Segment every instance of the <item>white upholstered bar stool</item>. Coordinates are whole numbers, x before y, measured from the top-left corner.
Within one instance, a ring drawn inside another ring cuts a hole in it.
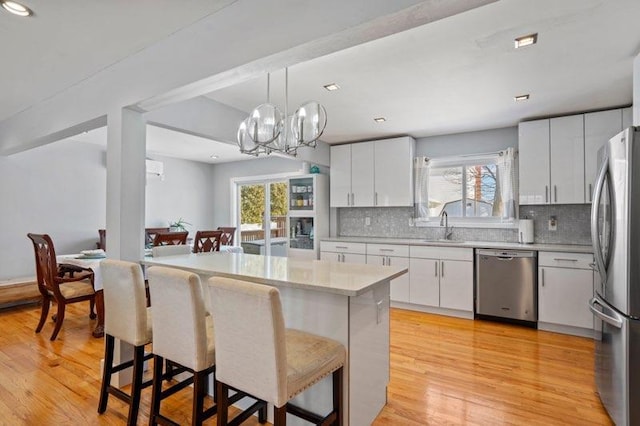
[[[297,330],[285,328],[279,291],[274,287],[221,277],[214,277],[209,280],[213,318],[216,327],[215,340],[216,345],[218,425],[237,424],[235,419],[228,423],[228,388],[239,389],[257,398],[274,404],[274,426],[285,425],[287,412],[312,423],[326,425],[342,425],[343,411],[343,371],[346,355],[345,346],[333,340]],[[291,399],[330,374],[333,374],[333,411],[324,417],[288,403]]]
[[[105,332],[105,350],[103,374],[98,411],[103,414],[106,409],[109,395],[110,394],[128,403],[129,407],[127,425],[136,425],[140,401],[141,389],[151,385],[151,381],[143,382],[143,369],[144,361],[151,358],[152,354],[144,355],[144,346],[152,341],[151,320],[151,311],[146,306],[146,297],[145,284],[140,264],[136,263],[107,259],[102,261],[100,266],[103,278],[105,318],[104,328]],[[133,376],[130,395],[111,385],[112,374],[119,372],[133,366]],[[113,366],[115,338],[134,346],[133,359]]]
[[[154,366],[150,421],[149,425],[162,424],[178,424],[160,414],[161,401],[193,383],[192,425],[198,425],[216,413],[216,405],[204,411],[204,398],[206,394],[206,384],[209,374],[214,372],[214,355],[213,324],[210,316],[206,314],[199,275],[175,269],[155,266],[148,269],[147,274],[152,305],[155,313],[152,318]],[[163,380],[162,367],[164,359],[177,363],[193,374],[191,377],[162,391]]]

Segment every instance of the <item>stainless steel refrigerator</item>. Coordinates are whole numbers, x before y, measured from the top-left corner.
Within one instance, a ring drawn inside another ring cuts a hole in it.
[[[608,141],[599,152],[600,168],[595,186],[591,215],[591,231],[595,262],[601,281],[589,306],[601,328],[596,337],[595,370],[597,389],[603,403],[612,420],[618,425],[640,425],[640,127],[625,130]]]

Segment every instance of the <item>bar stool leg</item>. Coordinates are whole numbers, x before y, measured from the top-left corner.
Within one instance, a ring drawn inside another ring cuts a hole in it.
[[[336,420],[334,424],[338,426],[343,426],[343,366],[337,370],[333,372],[333,378],[332,376],[333,386],[333,404],[334,410],[336,414]]]
[[[98,413],[103,414],[107,407],[108,398],[109,394],[108,390],[110,385],[112,372],[114,348],[114,337],[107,334],[105,337],[105,354],[103,368],[103,375],[100,396],[98,409]]]
[[[154,355],[154,366],[153,375],[152,394],[150,412],[149,421],[149,425],[157,425],[156,418],[160,412],[160,403],[162,390],[163,372],[162,374],[163,361],[164,361],[162,357]]]
[[[144,362],[144,345],[134,347],[133,379],[132,380],[131,395],[127,426],[136,426],[140,402],[143,378]]]
[[[226,426],[228,423],[228,387],[223,383],[217,380],[216,384],[217,408],[217,426]]]
[[[274,426],[286,426],[286,412],[287,414],[286,404],[285,404],[281,407],[275,407],[274,405]]]

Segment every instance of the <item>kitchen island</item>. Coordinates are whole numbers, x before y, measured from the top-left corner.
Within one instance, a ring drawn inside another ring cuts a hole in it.
[[[275,286],[280,290],[286,326],[306,331],[334,339],[342,343],[347,348],[347,362],[345,366],[344,401],[344,425],[370,425],[386,402],[386,389],[389,379],[389,296],[391,280],[407,273],[407,268],[352,264],[233,253],[203,253],[158,258],[145,258],[142,263],[148,266],[163,266],[181,269],[199,274],[204,279],[213,276],[222,276]],[[331,412],[331,378],[327,378],[294,399],[295,404],[321,414]],[[304,424],[299,419],[290,417],[290,424]]]

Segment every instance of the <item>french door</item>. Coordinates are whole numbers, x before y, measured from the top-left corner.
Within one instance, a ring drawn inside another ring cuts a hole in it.
[[[288,201],[288,179],[276,179],[274,180],[263,180],[237,183],[237,198],[236,202],[241,244],[245,253],[287,257],[288,232],[287,225]]]

